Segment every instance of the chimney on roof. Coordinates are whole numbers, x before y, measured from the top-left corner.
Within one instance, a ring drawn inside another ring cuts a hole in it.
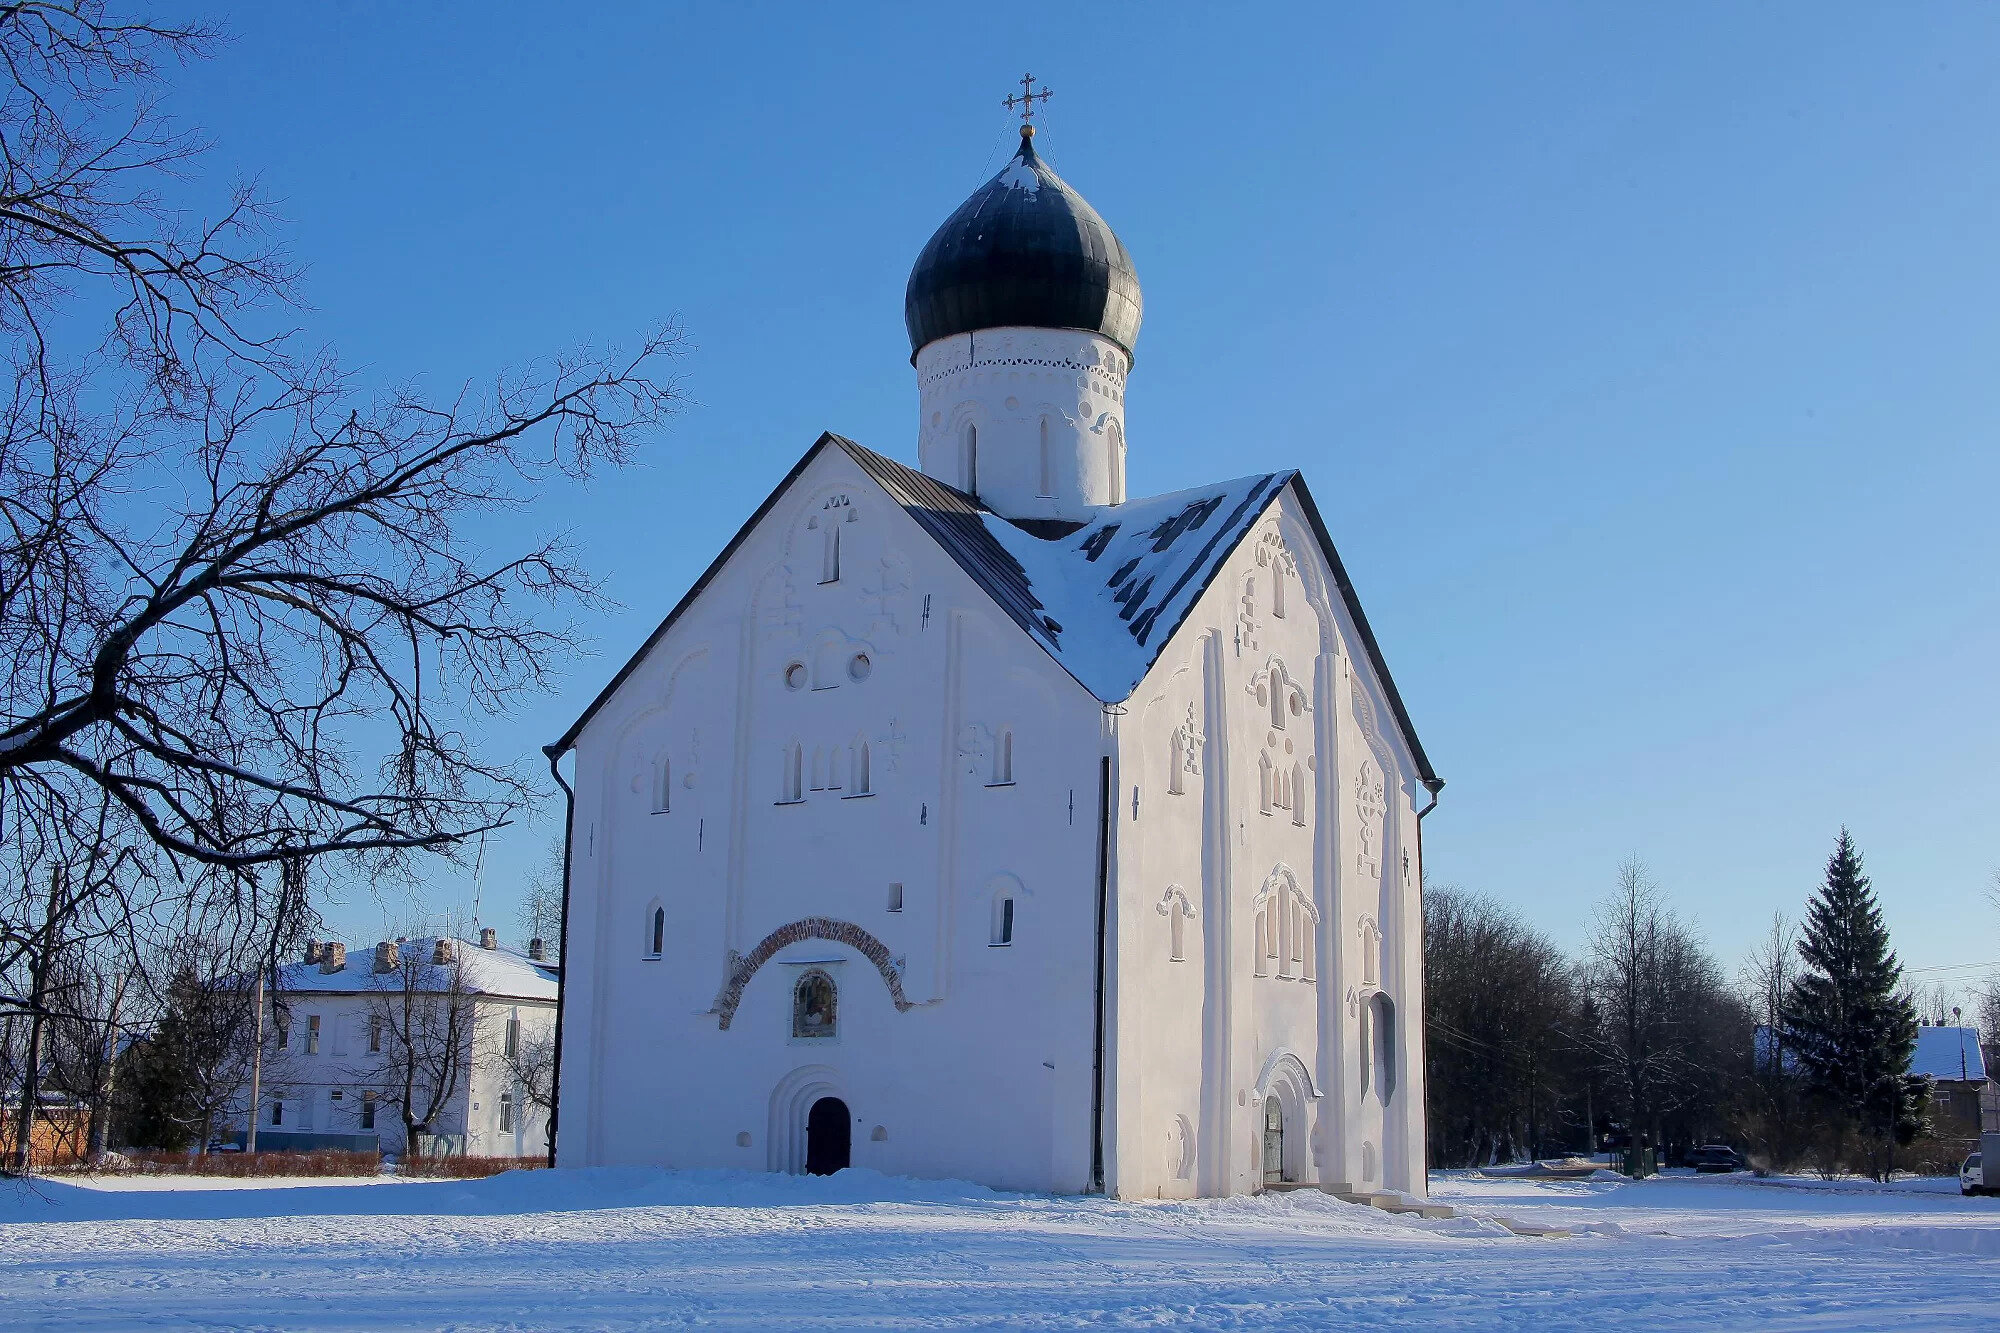
[[[545,945],[542,937],[534,937],[528,943],[527,956],[531,961],[540,962],[545,960]]]
[[[444,965],[452,962],[452,941],[440,936],[435,942],[432,961],[433,965]]]
[[[400,966],[399,946],[396,942],[382,941],[375,946],[373,971],[378,974],[392,972]]]
[[[332,974],[342,971],[345,965],[345,945],[341,942],[328,942],[320,947],[318,959],[321,973]]]
[[[308,939],[304,945],[303,961],[307,964],[312,964],[320,961],[320,942],[315,939]]]
[[[490,951],[497,949],[497,929],[488,927],[480,930],[479,945],[481,949]]]

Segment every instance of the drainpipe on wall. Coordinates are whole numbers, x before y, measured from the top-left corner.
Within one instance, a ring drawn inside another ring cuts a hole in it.
[[[1100,758],[1099,815],[1097,859],[1095,924],[1094,1041],[1092,1083],[1092,1157],[1088,1192],[1105,1193],[1104,1114],[1104,1080],[1106,1025],[1105,991],[1106,975],[1105,963],[1111,826],[1114,814],[1110,756]]]
[[[1425,779],[1423,784],[1430,794],[1430,802],[1415,815],[1419,869],[1417,888],[1417,926],[1420,938],[1420,977],[1424,923],[1424,879],[1427,869],[1423,848],[1423,819],[1437,806],[1444,781],[1438,778]],[[1428,1140],[1428,1100],[1431,1083],[1428,1066],[1431,1045],[1425,1031],[1426,1068],[1424,1072],[1425,1097],[1420,1106],[1421,1129],[1420,1146],[1425,1167],[1426,1198],[1428,1196],[1429,1147]],[[1424,1023],[1424,1015],[1421,1008],[1414,1017],[1419,1026]],[[1428,989],[1426,985],[1423,997],[1427,1007]]]
[[[573,839],[574,791],[559,772],[559,761],[565,750],[557,744],[543,747],[552,775],[565,794],[563,874],[558,946],[557,1001],[551,1081],[547,1155],[550,1168],[556,1166],[556,1146],[559,1117],[561,1067],[563,1048],[563,1026],[567,992],[568,930],[570,911],[570,892]]]

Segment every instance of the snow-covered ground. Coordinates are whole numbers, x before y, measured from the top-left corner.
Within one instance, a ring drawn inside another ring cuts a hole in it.
[[[1310,1192],[1180,1204],[998,1194],[965,1184],[905,1181],[854,1171],[828,1180],[745,1174],[608,1170],[515,1173],[481,1182],[298,1183],[178,1182],[37,1183],[33,1192],[0,1181],[0,1328],[610,1328],[696,1326],[757,1329],[1100,1328],[1942,1329],[1991,1326],[2000,1307],[2000,1199],[1960,1199],[1951,1180],[1881,1188],[1690,1177],[1636,1183],[1438,1178],[1434,1194],[1467,1215],[1433,1222],[1394,1217]],[[1478,1217],[1495,1214],[1578,1229],[1569,1240],[1521,1239]]]

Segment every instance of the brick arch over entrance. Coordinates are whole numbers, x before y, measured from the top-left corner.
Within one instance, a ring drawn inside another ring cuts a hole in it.
[[[877,968],[899,1013],[915,1007],[904,995],[899,967],[885,946],[869,932],[853,923],[822,917],[808,917],[789,923],[768,934],[747,954],[732,953],[730,971],[715,1004],[719,1030],[728,1030],[749,980],[780,948],[808,939],[822,939],[852,947],[866,957]]]

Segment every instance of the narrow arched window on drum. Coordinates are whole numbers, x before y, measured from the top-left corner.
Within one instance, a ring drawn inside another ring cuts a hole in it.
[[[793,1013],[793,1038],[829,1038],[835,1036],[837,1024],[837,992],[833,980],[824,971],[812,970],[802,975],[795,987]]]

